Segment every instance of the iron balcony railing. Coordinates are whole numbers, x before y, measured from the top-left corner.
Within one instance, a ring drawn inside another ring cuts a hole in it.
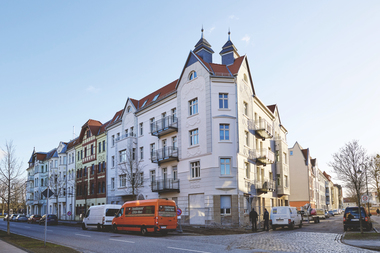
[[[178,160],[178,148],[176,147],[169,146],[156,150],[152,151],[151,156],[151,161],[154,163],[159,163],[171,161],[176,160]]]
[[[266,164],[270,164],[274,163],[275,159],[274,151],[273,153],[271,150],[264,148],[257,152],[256,157],[258,158],[256,158],[259,163],[266,165]]]
[[[178,121],[177,117],[173,116],[167,116],[163,118],[158,120],[151,123],[151,134],[155,136],[159,137],[166,134],[173,132],[178,131]]]
[[[273,136],[273,129],[271,124],[264,119],[262,119],[255,122],[255,133],[256,135],[264,140],[267,138],[272,138]]]
[[[255,182],[257,190],[263,192],[273,192],[275,189],[275,181],[274,181],[270,179],[265,179],[261,181],[260,180]]]
[[[151,186],[152,192],[180,192],[180,183],[179,179],[163,179],[159,180],[156,180],[151,182]]]

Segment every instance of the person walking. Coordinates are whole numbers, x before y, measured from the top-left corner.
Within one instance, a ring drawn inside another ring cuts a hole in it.
[[[265,207],[264,212],[264,230],[267,229],[265,230],[269,231],[269,213]]]
[[[380,212],[380,211],[379,207],[376,211],[377,212],[377,216],[379,216]]]
[[[258,215],[256,211],[255,211],[253,207],[252,210],[249,214],[250,220],[252,224],[252,230],[253,232],[257,231],[257,221]]]

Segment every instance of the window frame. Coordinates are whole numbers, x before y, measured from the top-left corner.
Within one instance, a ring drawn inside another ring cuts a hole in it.
[[[219,126],[219,140],[222,141],[230,141],[230,124],[224,123],[220,123]],[[223,140],[222,138],[222,134],[221,134],[223,131]],[[228,139],[226,138],[227,136],[228,138]],[[227,135],[225,134],[228,133]],[[226,127],[227,125],[227,129]]]
[[[198,101],[198,97],[197,97],[193,99],[188,101],[189,115],[190,116],[195,115],[199,113],[198,106],[199,102]]]
[[[219,93],[219,109],[228,109],[228,93]],[[227,106],[226,104],[227,102]]]
[[[190,130],[189,133],[189,142],[190,146],[194,146],[199,145],[199,130],[197,127],[196,129]]]
[[[231,167],[232,161],[231,157],[220,157],[219,162],[220,171],[220,175],[224,176],[228,176],[231,175]],[[227,165],[229,166],[228,170],[228,174],[227,171]],[[227,161],[228,159],[228,163]],[[222,169],[223,167],[223,171]]]
[[[190,175],[191,179],[197,179],[201,177],[200,170],[200,162],[199,160],[197,161],[190,162]]]

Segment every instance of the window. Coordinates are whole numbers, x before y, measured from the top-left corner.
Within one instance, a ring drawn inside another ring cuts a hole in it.
[[[130,136],[133,137],[134,135],[134,127],[131,127],[130,130]]]
[[[245,174],[247,179],[250,179],[250,172],[251,174],[250,169],[250,164],[246,162],[244,164]]]
[[[193,80],[194,79],[197,77],[197,73],[194,71],[192,71],[189,76],[189,80]]]
[[[220,206],[221,210],[220,208],[221,212],[221,215],[231,215],[231,196],[220,196],[220,202],[221,208]]]
[[[103,151],[105,151],[105,140],[103,140]]]
[[[146,104],[148,100],[145,100],[142,106],[140,107],[144,107]]]
[[[102,191],[100,192],[105,193],[106,190],[106,186],[104,180],[102,183]]]
[[[140,160],[143,160],[144,158],[144,147],[140,147]]]
[[[151,170],[153,171],[150,171],[150,176],[151,182],[155,182],[156,180],[156,175],[155,170]]]
[[[89,129],[87,132],[87,138],[91,137],[91,133]]]
[[[115,188],[115,178],[111,178],[111,189],[114,190]]]
[[[199,144],[198,133],[198,129],[193,129],[195,130],[191,130],[190,133],[190,146],[196,145]]]
[[[98,182],[98,189],[97,193],[101,193],[101,184],[102,183]]]
[[[196,98],[194,99],[189,101],[189,115],[193,115],[198,113],[198,99]]]
[[[80,157],[80,152],[78,150],[78,156],[77,160],[79,161]]]
[[[174,108],[171,110],[173,122],[177,121],[176,120],[176,108]]]
[[[115,165],[115,156],[112,156],[112,167],[116,166]]]
[[[144,135],[143,134],[143,123],[140,123],[140,136]]]
[[[287,156],[286,152],[283,152],[283,159],[284,159],[283,163],[286,164],[287,164]]]
[[[245,145],[248,146],[249,146],[249,135],[248,131],[245,131]]]
[[[248,83],[248,79],[246,74],[244,74],[244,81]]]
[[[126,185],[126,174],[121,174],[123,175],[119,175],[119,186],[121,187],[125,187]]]
[[[220,139],[221,141],[225,140],[229,140],[229,125],[227,124],[220,124]]]
[[[150,149],[151,157],[154,157],[155,155],[155,143],[151,143],[153,144],[150,144]]]
[[[128,129],[126,129],[125,132],[125,137],[128,137]]]
[[[178,179],[178,175],[177,166],[174,166],[173,169],[173,180],[177,180]]]
[[[177,148],[177,136],[173,136],[175,137],[172,137],[172,142],[173,150],[176,150]]]
[[[230,175],[230,173],[231,159],[229,158],[221,158],[220,161],[220,165],[221,175]]]
[[[83,150],[81,150],[81,159],[83,159]]]
[[[90,188],[90,194],[94,194],[94,183],[91,183]]]
[[[98,145],[99,149],[98,151],[100,154],[101,150],[101,142],[99,142]]]
[[[151,132],[153,132],[155,128],[154,126],[155,118],[154,117],[150,119]]]
[[[102,170],[102,165],[99,161],[98,168],[98,172],[99,174]]]
[[[156,95],[155,96],[152,101],[156,101],[160,94],[160,93]]]
[[[91,169],[91,175],[94,175],[95,169],[94,168],[94,164],[92,164]]]
[[[116,141],[119,141],[120,139],[120,133],[117,133],[117,136]]]
[[[191,169],[191,178],[199,178],[200,176],[200,162],[198,161],[196,162],[192,162],[190,163]]]
[[[127,109],[128,114],[131,110],[131,106],[128,106]]]
[[[245,101],[243,105],[244,107],[244,114],[247,115],[248,115],[248,105]]]
[[[219,108],[222,109],[228,109],[228,94],[224,93],[219,93]]]
[[[112,146],[116,145],[115,144],[115,137],[116,136],[112,135]]]
[[[290,155],[292,156],[293,155],[293,151],[290,151]]]
[[[119,151],[119,163],[123,163],[126,162],[126,157],[127,159],[126,154],[126,150],[121,150],[123,151]]]
[[[87,147],[85,147],[84,152],[84,157],[87,157]]]
[[[103,164],[102,170],[103,172],[106,171],[106,162],[104,160],[102,164]]]
[[[132,160],[135,160],[136,148],[132,148]]]
[[[95,154],[94,153],[94,147],[95,146],[91,145],[91,155]]]
[[[285,185],[285,187],[288,187],[288,177],[286,174],[284,177]]]

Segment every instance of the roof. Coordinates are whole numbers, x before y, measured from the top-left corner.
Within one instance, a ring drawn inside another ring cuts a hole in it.
[[[155,103],[163,99],[169,95],[176,91],[176,85],[178,81],[178,79],[172,82],[153,92],[141,99],[137,102],[138,106],[135,107],[137,108],[135,109],[140,110],[149,106],[150,104]],[[153,100],[157,94],[158,96],[153,102]]]
[[[221,52],[220,53],[221,55],[228,52],[235,51],[237,54],[237,50],[236,48],[232,42],[231,40],[228,40],[224,45],[222,48]]]
[[[108,121],[101,126],[98,133],[96,134],[99,135],[105,132],[106,131],[106,127],[111,123],[111,120]]]
[[[67,150],[68,150],[75,146],[79,143],[78,138],[78,137],[74,139],[69,141],[67,145]]]
[[[214,52],[211,48],[211,46],[209,42],[204,38],[203,37],[203,33],[202,36],[200,40],[199,40],[195,46],[194,52],[198,52],[199,51],[203,48],[212,53],[214,53]]]
[[[312,166],[316,166],[316,158],[312,159],[311,158],[311,162]]]
[[[308,160],[308,149],[302,149],[301,151],[305,159]]]

